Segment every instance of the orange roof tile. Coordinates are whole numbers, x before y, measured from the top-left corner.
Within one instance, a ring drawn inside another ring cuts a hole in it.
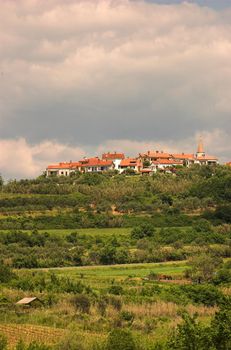
[[[139,160],[135,158],[126,158],[122,160],[121,159],[120,166],[141,166],[141,164],[140,160]]]
[[[175,165],[182,165],[183,163],[182,161],[178,161],[170,159],[157,159],[156,163],[162,164]]]
[[[58,164],[48,165],[47,169],[73,169],[78,167],[82,165],[78,162],[62,162]]]
[[[145,169],[141,169],[141,173],[149,173],[153,171],[154,170],[147,168],[143,168]]]
[[[205,155],[205,156],[196,157],[197,160],[217,160],[218,158],[214,156]]]
[[[195,154],[188,154],[183,153],[179,154],[171,154],[172,158],[179,159],[188,159],[193,160],[195,158],[194,155]]]
[[[163,151],[149,151],[147,152],[139,155],[142,157],[157,158],[161,158],[165,159],[166,157],[166,159],[171,158],[171,154],[162,152]]]
[[[115,153],[117,152],[112,153],[108,152],[109,153],[103,153],[102,155],[102,159],[107,159],[111,160],[118,159],[124,159],[125,157],[124,153]]]
[[[110,160],[104,160],[104,159],[102,160],[97,157],[93,157],[95,158],[87,158],[80,161],[82,167],[86,167],[99,166],[110,166],[114,163]]]

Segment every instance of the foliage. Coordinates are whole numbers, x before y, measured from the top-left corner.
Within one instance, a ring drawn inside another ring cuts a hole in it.
[[[145,223],[139,226],[134,228],[131,232],[131,237],[135,239],[141,239],[145,237],[149,237],[153,236],[155,231],[152,225],[148,223]]]
[[[7,347],[7,340],[5,336],[1,334],[0,335],[0,350],[5,350]]]
[[[105,350],[134,350],[137,348],[135,344],[135,342],[131,333],[132,332],[122,329],[114,329],[109,333],[105,348]]]
[[[0,260],[0,283],[6,283],[8,282],[15,277],[15,275],[12,271],[10,267],[3,263],[4,262]]]
[[[191,267],[191,269],[189,273],[191,277],[193,280],[198,282],[199,283],[206,282],[210,282],[214,278],[216,270],[222,263],[222,259],[220,257],[209,254],[203,253],[204,254],[197,255],[192,258],[191,259],[189,263]]]
[[[167,341],[166,349],[187,350],[229,350],[231,347],[231,311],[229,308],[223,309],[223,307],[220,311],[215,314],[215,316],[211,322],[210,326],[204,326],[197,320],[197,316],[195,315],[192,317],[185,313],[182,315],[183,323],[179,324],[168,342]]]
[[[76,295],[72,298],[72,302],[76,309],[83,313],[88,313],[90,312],[90,308],[91,304],[90,300],[87,296],[83,294],[78,294],[80,295]]]

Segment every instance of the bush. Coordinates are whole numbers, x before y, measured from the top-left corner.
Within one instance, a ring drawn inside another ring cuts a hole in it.
[[[210,349],[210,342],[209,335],[206,331],[205,327],[202,326],[197,320],[195,316],[191,317],[186,313],[182,315],[183,323],[177,326],[176,330],[167,343],[167,350],[203,350]]]
[[[222,284],[231,283],[231,273],[230,269],[226,268],[221,268],[223,269],[218,270],[216,274],[213,279],[213,283],[216,285]]]
[[[0,350],[5,350],[7,347],[7,340],[5,336],[1,334],[0,335]]]
[[[108,292],[111,294],[117,295],[121,295],[123,294],[123,290],[122,286],[117,285],[113,285],[109,288]]]
[[[90,312],[90,308],[91,304],[90,300],[87,296],[83,294],[78,294],[80,295],[75,295],[72,300],[73,305],[75,306],[77,310],[84,313],[88,313]]]
[[[110,296],[110,297],[109,301],[112,306],[115,310],[120,311],[122,308],[122,301],[121,297],[114,296]]]
[[[28,345],[25,345],[23,341],[18,341],[20,342],[16,345],[16,349],[14,350],[49,350],[53,349],[51,347],[44,344],[36,343],[38,342],[33,342]]]
[[[120,318],[125,321],[132,322],[133,322],[133,321],[135,317],[134,313],[129,311],[123,310],[120,314]]]
[[[228,306],[227,308],[222,308],[218,313],[217,311],[215,315],[211,322],[210,326],[204,326],[198,321],[196,316],[191,317],[186,313],[182,315],[183,323],[179,324],[173,334],[167,342],[165,346],[156,349],[177,350],[209,350],[207,349],[216,350],[227,350],[231,349],[231,310]]]
[[[218,305],[223,302],[224,297],[223,293],[217,288],[215,286],[209,285],[186,285],[181,287],[181,288],[190,300],[191,299],[194,303],[201,304],[208,306],[213,306]]]
[[[136,350],[137,348],[131,332],[126,330],[118,329],[114,329],[109,333],[105,348],[105,350]]]
[[[11,271],[10,267],[6,265],[1,261],[0,262],[0,283],[8,283],[14,276],[15,278],[15,274]]]
[[[155,230],[152,225],[148,223],[145,223],[139,226],[134,228],[131,232],[131,238],[136,239],[141,239],[145,237],[150,237],[154,235]]]
[[[214,318],[211,323],[212,337],[214,345],[215,345],[215,349],[224,350],[226,350],[231,349],[231,309],[226,309],[222,308],[219,312],[216,313]]]

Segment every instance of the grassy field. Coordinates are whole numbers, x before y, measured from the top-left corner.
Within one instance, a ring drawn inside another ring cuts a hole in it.
[[[133,278],[138,277],[142,278],[146,276],[152,272],[159,274],[167,274],[171,275],[180,274],[186,269],[186,261],[181,261],[179,262],[154,263],[134,264],[127,264],[103,266],[94,266],[62,268],[55,268],[56,272],[62,275],[68,276],[70,275],[71,277],[83,275],[87,278],[94,277],[94,276],[101,277],[122,278],[120,277],[127,278],[131,277]]]
[[[114,235],[118,237],[119,236],[127,236],[131,233],[131,228],[91,228],[81,229],[77,228],[79,229],[64,229],[44,230],[40,230],[38,231],[42,233],[47,232],[51,235],[64,236],[65,236],[75,231],[82,235],[92,236],[103,237],[101,238],[112,236]]]

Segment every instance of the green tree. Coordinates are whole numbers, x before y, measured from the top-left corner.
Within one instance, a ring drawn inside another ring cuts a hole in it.
[[[185,313],[182,315],[183,323],[179,324],[170,339],[167,343],[167,350],[205,350],[212,349],[211,345],[212,343],[210,336],[210,334],[205,327],[201,325],[198,321],[196,316],[191,317],[189,314]]]
[[[215,346],[215,349],[220,350],[230,350],[231,348],[231,310],[230,308],[224,309],[226,308],[222,308],[219,312],[216,313],[214,318],[211,323],[212,339]]]
[[[0,282],[2,283],[6,283],[10,281],[11,279],[15,277],[15,275],[12,271],[10,267],[4,264],[3,261],[0,261]]]
[[[215,256],[213,256],[209,254],[203,253],[204,254],[197,255],[190,259],[189,264],[191,268],[188,272],[191,278],[195,281],[199,283],[206,282],[211,282],[214,277],[217,269],[222,263],[222,258]]]
[[[149,223],[145,223],[141,225],[132,229],[131,234],[131,238],[136,239],[141,239],[145,237],[150,237],[154,235],[155,231],[154,227],[150,224]]]

